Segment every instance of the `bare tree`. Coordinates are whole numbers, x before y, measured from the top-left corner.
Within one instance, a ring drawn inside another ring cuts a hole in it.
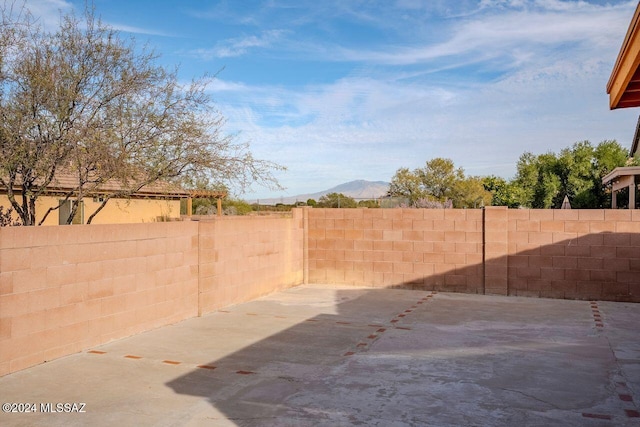
[[[205,76],[186,85],[180,84],[177,73],[156,65],[157,55],[145,49],[137,49],[134,40],[124,41],[116,31],[102,23],[88,7],[80,19],[74,14],[63,15],[57,32],[50,34],[34,23],[25,12],[22,19],[0,29],[0,42],[10,37],[19,41],[0,51],[0,182],[24,225],[36,225],[36,201],[56,179],[56,174],[62,171],[74,174],[76,185],[63,197],[74,201],[67,223],[72,221],[81,200],[87,196],[100,193],[105,196],[101,205],[87,218],[89,224],[110,199],[130,197],[144,187],[160,181],[183,185],[199,181],[223,182],[243,189],[255,182],[272,187],[280,187],[271,171],[283,168],[272,162],[254,159],[247,144],[223,133],[224,117],[214,109],[206,90],[211,78]],[[43,221],[55,207],[48,210],[38,222]]]

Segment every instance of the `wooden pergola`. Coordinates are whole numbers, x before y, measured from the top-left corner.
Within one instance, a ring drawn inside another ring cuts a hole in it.
[[[199,190],[189,190],[188,193],[189,195],[187,199],[187,216],[192,217],[193,201],[194,198],[202,198],[206,199],[215,198],[217,202],[217,215],[222,217],[222,201],[227,195],[227,193],[223,191]]]
[[[640,1],[636,8],[620,50],[606,88],[609,98],[610,110],[640,106]],[[635,196],[640,167],[618,167],[602,179],[603,185],[611,186],[612,194],[612,208],[617,208],[617,193],[624,188],[629,188],[629,209],[635,209]],[[630,152],[632,158],[638,150],[638,142],[640,138],[640,118],[639,118]]]
[[[635,177],[640,176],[640,167],[620,167],[616,168],[602,179],[603,185],[610,185],[612,194],[612,209],[617,209],[617,193],[621,190],[627,188],[629,189],[629,209],[635,209],[635,190],[637,186]]]
[[[635,166],[633,167],[618,167],[604,177],[602,180],[603,185],[611,187],[612,199],[612,207],[613,209],[617,208],[617,193],[624,188],[629,188],[629,209],[636,209],[636,204],[635,189],[637,188],[638,176],[640,176],[640,167]],[[638,150],[640,139],[640,117],[639,117],[634,135],[630,152],[630,157],[634,157]]]

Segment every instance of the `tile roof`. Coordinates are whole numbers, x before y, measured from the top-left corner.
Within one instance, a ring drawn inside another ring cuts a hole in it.
[[[164,181],[156,181],[143,187],[131,195],[131,197],[157,197],[186,198],[190,196],[191,192],[171,183]],[[47,188],[47,193],[66,193],[77,188],[78,184],[78,180],[75,174],[67,170],[57,171],[54,178]],[[113,179],[104,183],[89,193],[95,195],[113,193],[122,190],[122,183],[117,180]]]

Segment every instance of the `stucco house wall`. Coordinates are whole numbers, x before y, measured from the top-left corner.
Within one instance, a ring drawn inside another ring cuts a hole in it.
[[[111,199],[92,221],[93,224],[143,223],[175,220],[180,218],[180,199],[142,198],[133,198],[131,199]],[[49,208],[57,206],[62,198],[54,196],[43,196],[38,199],[36,206],[37,220],[40,221]],[[82,223],[85,224],[90,215],[99,207],[100,202],[89,197],[82,200],[84,202]],[[43,225],[59,225],[60,213],[58,209],[49,214]],[[0,206],[9,209],[11,205],[6,195],[0,195]]]

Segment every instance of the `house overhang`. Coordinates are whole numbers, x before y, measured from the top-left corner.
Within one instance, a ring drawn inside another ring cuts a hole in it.
[[[640,176],[640,166],[634,166],[632,167],[618,167],[601,179],[604,186],[610,186],[616,191],[629,186],[629,179],[636,176]]]
[[[639,3],[630,24],[607,85],[607,92],[609,96],[610,109],[614,109],[640,106],[640,3]]]
[[[621,189],[629,188],[629,209],[635,209],[635,199],[636,177],[640,175],[640,167],[636,166],[634,167],[618,167],[601,179],[603,184],[604,185],[610,187],[612,195],[612,208],[617,208],[617,194]]]
[[[634,157],[638,151],[640,139],[640,116],[639,116],[634,135],[632,142],[632,145],[630,150],[629,157]]]

